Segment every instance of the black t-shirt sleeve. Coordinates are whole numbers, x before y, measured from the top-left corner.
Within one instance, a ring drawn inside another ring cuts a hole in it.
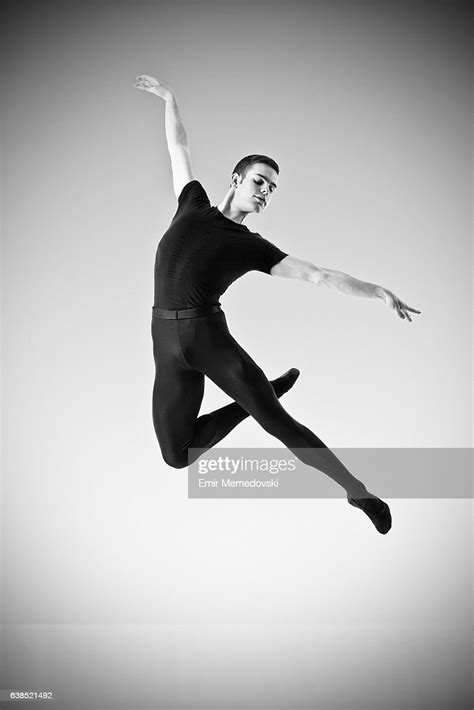
[[[204,188],[198,180],[192,180],[184,186],[178,198],[178,211],[192,209],[204,209],[210,207],[210,201]]]
[[[253,252],[252,266],[252,270],[257,270],[267,274],[270,274],[272,267],[288,255],[271,242],[262,237],[257,232],[256,234]]]

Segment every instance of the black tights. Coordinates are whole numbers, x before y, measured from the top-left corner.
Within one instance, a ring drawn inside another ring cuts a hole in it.
[[[223,439],[237,424],[250,415],[270,434],[277,438],[303,462],[327,474],[355,498],[363,497],[366,489],[312,431],[293,418],[281,405],[271,384],[262,370],[230,334],[223,310],[211,315],[182,319],[152,318],[153,349],[156,371],[153,393],[153,423],[164,460],[170,466],[182,469],[194,460],[188,456],[188,448],[207,450]],[[198,416],[204,392],[204,376],[208,377],[222,390],[234,400],[231,404],[204,415]]]

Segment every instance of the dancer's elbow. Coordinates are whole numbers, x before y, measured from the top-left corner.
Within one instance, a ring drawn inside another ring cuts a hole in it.
[[[316,285],[321,285],[327,282],[328,274],[328,270],[322,267],[311,264],[308,272],[306,280]]]

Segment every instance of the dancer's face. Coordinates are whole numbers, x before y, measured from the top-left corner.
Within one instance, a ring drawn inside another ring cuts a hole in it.
[[[234,201],[234,205],[246,212],[262,212],[268,205],[277,187],[278,173],[272,168],[266,164],[262,163],[254,163],[248,169],[243,180],[239,174],[234,173],[232,177],[232,185],[236,184]]]

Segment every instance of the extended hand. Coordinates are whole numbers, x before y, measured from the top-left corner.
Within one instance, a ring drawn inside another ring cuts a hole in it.
[[[389,290],[381,287],[381,296],[388,307],[395,310],[398,314],[400,318],[404,319],[407,318],[411,322],[412,320],[408,312],[420,314],[422,312],[410,307],[404,303]]]
[[[166,84],[162,81],[150,75],[141,75],[136,78],[134,85],[133,83],[134,88],[141,89],[157,95],[165,99],[170,98],[173,94],[173,90]]]

